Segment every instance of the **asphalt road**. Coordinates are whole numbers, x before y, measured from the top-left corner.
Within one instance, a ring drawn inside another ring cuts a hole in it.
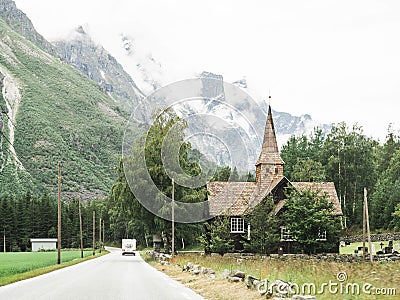
[[[139,256],[121,256],[121,249],[113,248],[107,248],[111,253],[107,255],[36,277],[1,287],[0,288],[0,299],[9,300],[20,300],[27,299],[32,300],[41,299],[58,300],[69,299],[73,300],[86,299],[108,299],[112,300],[125,299],[141,299],[145,300],[149,299],[176,300],[195,300],[204,299],[193,291],[150,266]]]

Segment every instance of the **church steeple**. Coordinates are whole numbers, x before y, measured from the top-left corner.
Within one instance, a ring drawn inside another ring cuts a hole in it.
[[[271,105],[269,105],[268,113],[265,127],[264,134],[263,142],[261,152],[258,159],[256,163],[256,182],[262,184],[269,184],[274,179],[283,176],[283,170],[284,162],[281,158],[279,152],[275,131],[272,115]]]

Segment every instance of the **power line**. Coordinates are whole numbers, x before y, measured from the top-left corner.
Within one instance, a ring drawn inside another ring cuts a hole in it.
[[[9,141],[9,139],[5,136],[3,132],[1,132],[1,134],[8,143],[14,148],[13,144]]]
[[[16,126],[12,120],[12,119],[8,114],[8,109],[4,109],[2,105],[0,105],[1,111],[3,113],[8,117],[8,119],[14,127],[15,128]]]

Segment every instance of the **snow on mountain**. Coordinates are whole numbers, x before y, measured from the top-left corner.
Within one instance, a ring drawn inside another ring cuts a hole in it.
[[[187,74],[187,78],[199,77],[202,82],[201,91],[197,91],[198,99],[176,103],[172,106],[177,114],[187,121],[189,126],[188,141],[210,160],[220,165],[234,165],[240,170],[245,171],[253,169],[254,163],[260,150],[267,112],[269,104],[260,96],[249,96],[253,94],[245,77],[235,81],[231,84],[224,83],[223,76],[209,72],[203,72],[199,74]],[[109,53],[101,47],[101,52],[105,59],[80,62],[80,70],[91,77],[97,69],[98,81],[115,82],[113,76],[117,79],[121,70],[111,73],[105,69],[104,61],[112,57],[123,67],[123,71],[130,75],[131,80],[124,80],[134,82],[135,86],[146,95],[150,95],[168,83],[167,75],[175,70],[166,70],[164,64],[154,57],[150,49],[141,43],[141,39],[127,34],[119,34],[112,46],[108,45]],[[293,116],[284,112],[273,111],[274,120],[278,143],[281,147],[291,135],[309,135],[316,126],[327,133],[331,126],[313,121],[310,115]],[[61,43],[63,49],[72,49],[76,52],[74,58],[80,53],[85,53],[84,48],[94,49],[93,43],[88,42],[87,33],[82,32],[74,33],[73,39],[76,43],[65,44]],[[226,99],[226,89],[230,86],[237,86],[244,94]],[[120,94],[124,94],[124,85],[115,85],[111,88],[115,90],[118,86]],[[240,163],[238,157],[248,156],[248,159]],[[77,39],[81,34],[85,36],[85,43],[79,42],[83,39]],[[68,58],[72,57],[70,51],[63,55]],[[161,100],[159,104],[153,102],[152,105],[163,105]],[[70,63],[77,64],[73,59]],[[242,144],[238,143],[239,138]],[[88,70],[92,71],[88,75]]]

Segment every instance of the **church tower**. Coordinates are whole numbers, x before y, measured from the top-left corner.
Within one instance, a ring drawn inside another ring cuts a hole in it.
[[[271,106],[269,106],[262,147],[262,149],[258,159],[256,163],[256,183],[262,188],[267,188],[271,183],[275,179],[283,177],[284,162],[281,158],[279,153],[271,110]]]

